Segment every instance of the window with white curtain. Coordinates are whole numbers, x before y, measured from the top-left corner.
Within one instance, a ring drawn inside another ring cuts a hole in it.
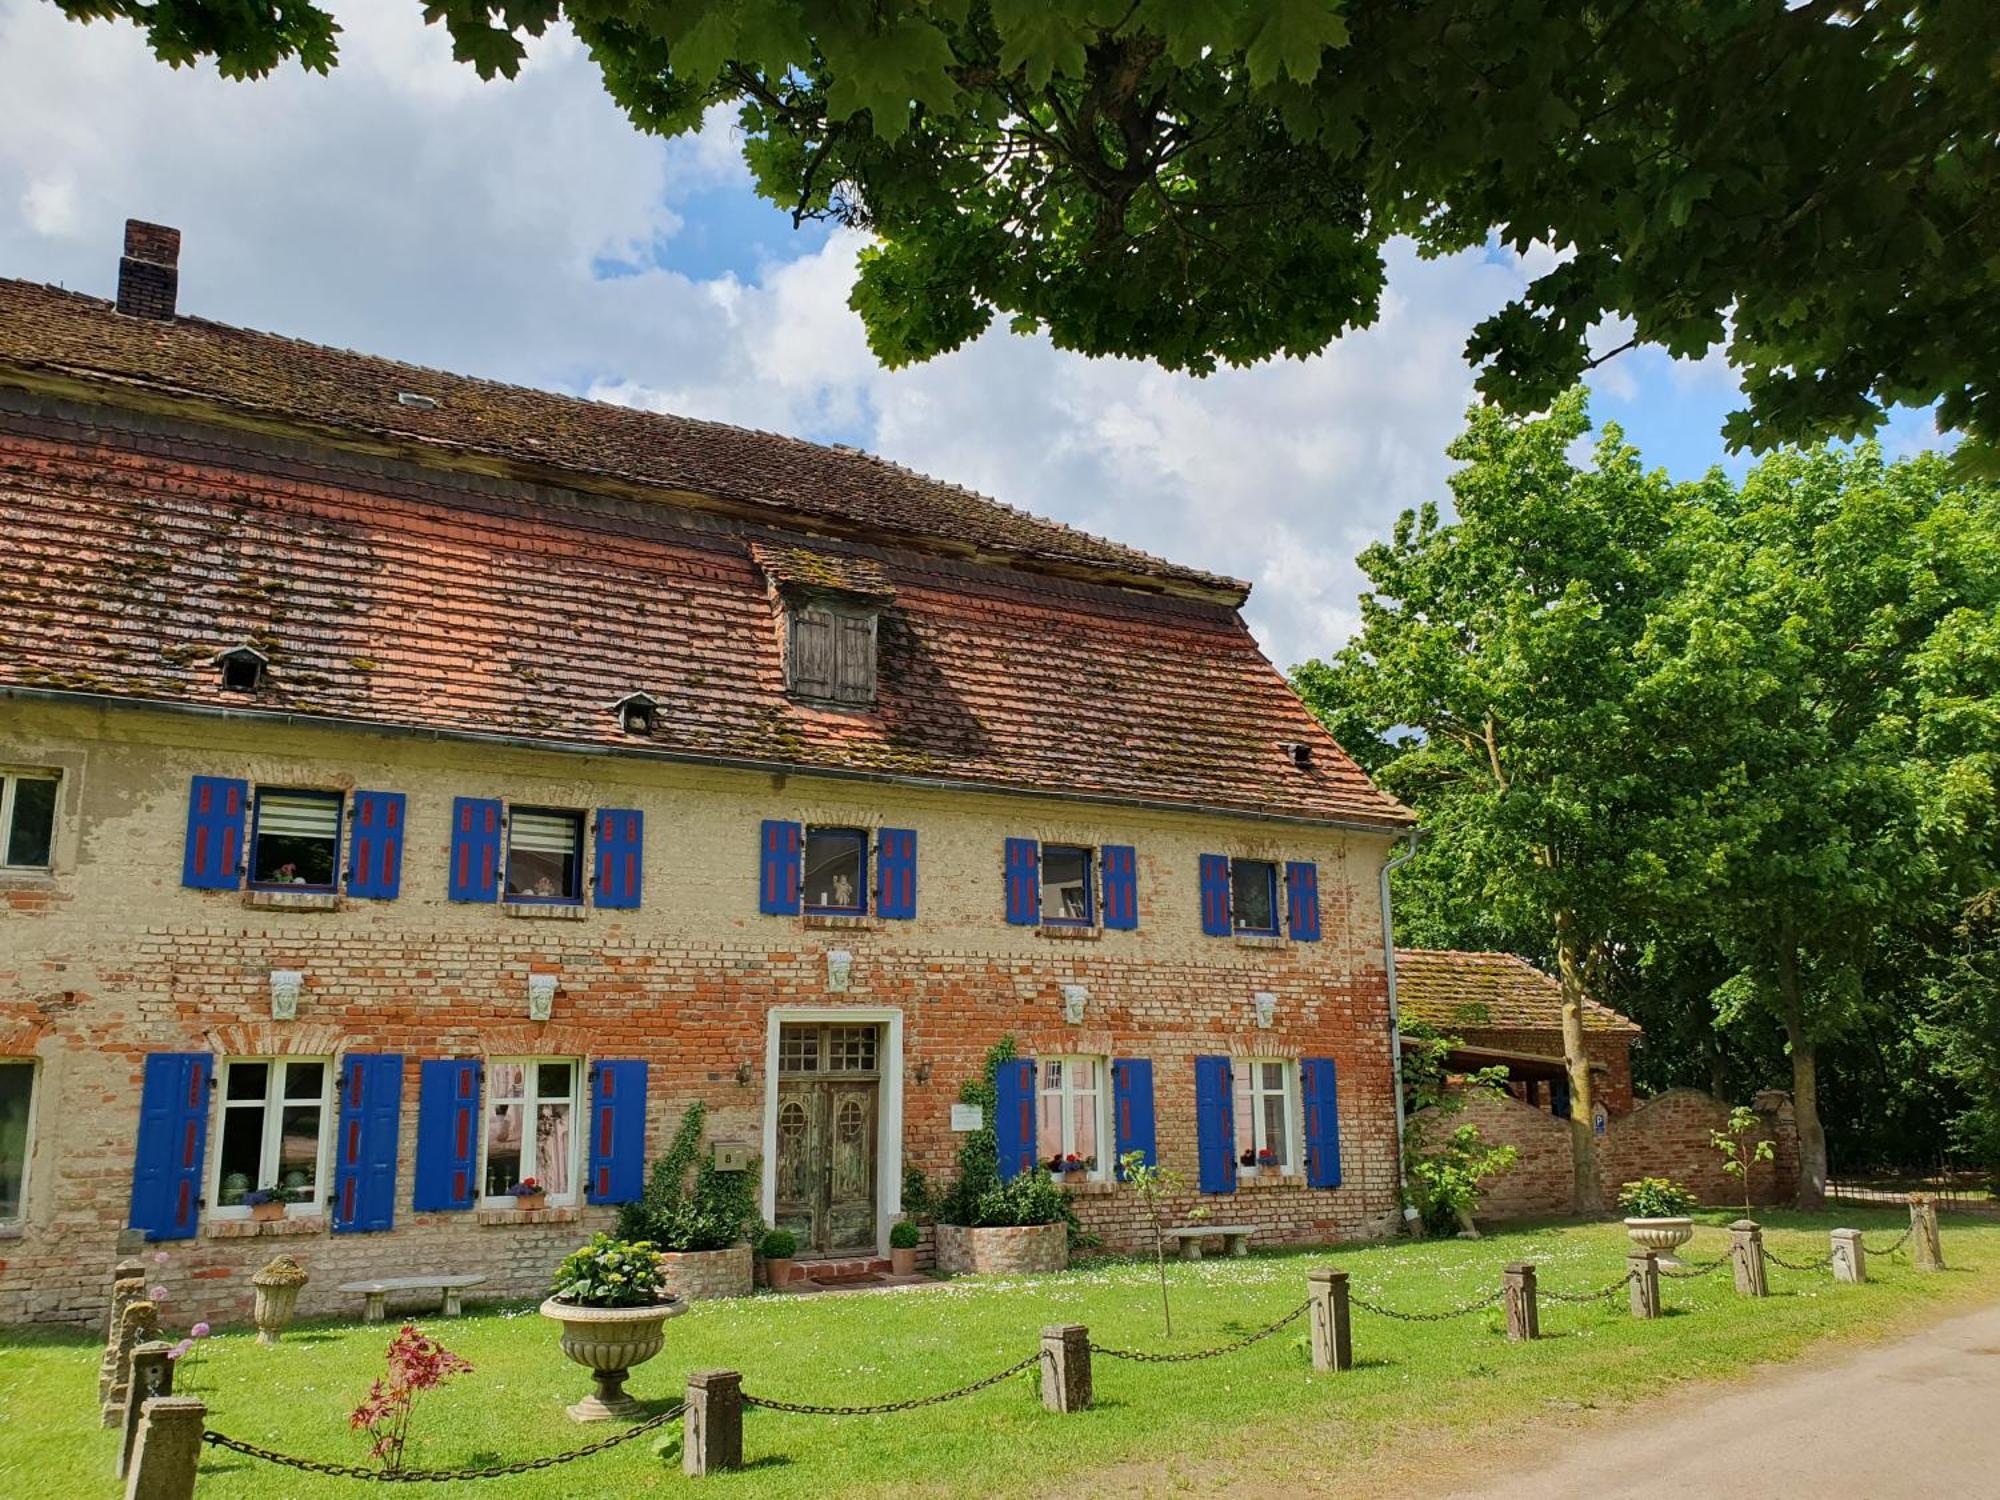
[[[490,1062],[486,1068],[483,1192],[489,1202],[512,1207],[511,1187],[532,1181],[544,1191],[550,1204],[575,1204],[578,1170],[581,1063],[573,1059],[513,1059]]]
[[[505,894],[508,900],[530,902],[576,902],[581,900],[583,814],[573,811],[516,807],[509,812]]]
[[[1107,1068],[1103,1059],[1084,1057],[1042,1059],[1038,1105],[1037,1142],[1045,1167],[1061,1181],[1080,1176],[1087,1180],[1105,1180],[1111,1166],[1107,1122]]]
[[[1236,1062],[1232,1070],[1234,1081],[1234,1124],[1239,1166],[1274,1175],[1294,1174],[1299,1170],[1297,1086],[1297,1065],[1290,1061],[1256,1059]]]

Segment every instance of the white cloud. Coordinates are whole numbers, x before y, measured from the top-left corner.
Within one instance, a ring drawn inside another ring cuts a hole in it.
[[[1354,624],[1355,553],[1403,507],[1442,495],[1446,445],[1472,392],[1460,349],[1469,326],[1557,257],[1476,253],[1428,264],[1399,248],[1381,319],[1318,358],[1193,379],[1134,362],[1085,360],[1000,331],[918,370],[879,369],[845,303],[858,241],[843,233],[792,259],[694,279],[670,269],[675,239],[712,196],[747,184],[726,115],[693,140],[664,144],[638,135],[606,98],[587,56],[565,31],[541,40],[518,81],[482,85],[408,0],[342,0],[344,63],[326,80],[290,69],[254,85],[157,64],[129,26],[78,26],[38,0],[0,0],[0,89],[9,123],[0,136],[0,222],[0,272],[103,292],[112,285],[122,219],[143,216],[183,228],[182,308],[195,313],[415,361],[776,430],[862,441],[887,457],[1159,554],[1251,580],[1250,622],[1281,663],[1332,649]],[[641,270],[607,280],[592,272],[606,258]]]

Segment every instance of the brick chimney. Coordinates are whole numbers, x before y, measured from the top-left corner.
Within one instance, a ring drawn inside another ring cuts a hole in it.
[[[128,218],[125,227],[124,252],[120,265],[116,311],[131,316],[170,321],[175,317],[178,276],[177,268],[181,236],[178,229]]]

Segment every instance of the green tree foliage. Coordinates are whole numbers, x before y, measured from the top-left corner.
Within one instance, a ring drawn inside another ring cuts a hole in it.
[[[1522,410],[1545,405],[1592,364],[1592,327],[1622,319],[1635,339],[1690,356],[1724,343],[1742,372],[1749,405],[1728,420],[1730,441],[1756,445],[1868,430],[1886,402],[1937,403],[1941,422],[1991,438],[2000,432],[2000,207],[1999,11],[1987,0],[1558,0],[1530,7],[1504,0],[729,0],[427,0],[425,16],[450,30],[456,55],[488,77],[516,72],[526,39],[565,17],[591,50],[610,92],[641,128],[670,136],[696,128],[714,106],[735,109],[761,193],[799,216],[829,216],[875,233],[854,298],[879,357],[898,365],[959,346],[1001,315],[1084,353],[1146,356],[1188,371],[1310,353],[1379,315],[1385,241],[1409,234],[1427,254],[1540,242],[1572,252],[1476,329],[1467,347],[1487,395]],[[322,72],[336,60],[333,16],[308,0],[57,0],[72,17],[130,19],[174,65],[210,56],[228,77],[257,77],[289,57]]]
[[[1430,849],[1408,868],[1425,885],[1429,909],[1463,914],[1475,940],[1534,933],[1534,949],[1551,954],[1562,989],[1579,1212],[1601,1213],[1588,1059],[1583,1048],[1583,1004],[1617,954],[1637,887],[1649,872],[1643,856],[1660,789],[1635,747],[1634,697],[1643,672],[1636,654],[1658,601],[1679,584],[1683,560],[1675,514],[1686,498],[1609,430],[1586,468],[1569,455],[1590,428],[1581,391],[1571,391],[1545,419],[1517,420],[1481,407],[1449,452],[1462,464],[1449,481],[1457,518],[1447,523],[1433,505],[1401,516],[1391,542],[1368,548],[1359,560],[1369,582],[1359,633],[1335,658],[1299,668],[1294,680],[1310,706],[1347,730],[1373,724],[1360,744],[1383,784],[1417,808],[1430,832]]]
[[[1949,955],[1947,967],[1933,987],[1930,1009],[1920,1032],[1924,1040],[1935,1051],[1940,1069],[1963,1089],[1967,1102],[1954,1122],[1959,1147],[1985,1170],[1996,1189],[2000,1189],[2000,888],[1985,890],[1966,903]]]
[[[1574,397],[1537,422],[1473,413],[1452,484],[1458,520],[1406,514],[1391,545],[1368,551],[1362,632],[1338,657],[1298,669],[1299,689],[1433,830],[1425,852],[1398,877],[1398,899],[1427,943],[1505,947],[1553,965],[1569,998],[1587,992],[1631,1013],[1649,1028],[1641,1070],[1739,1099],[1787,1068],[1801,1135],[1801,1199],[1817,1202],[1828,1172],[1818,1069],[1825,1047],[1849,1070],[1834,1092],[1858,1115],[1917,1124],[1961,1109],[1978,1139],[1982,1008],[1976,967],[1955,959],[1946,978],[1943,939],[1966,896],[1994,885],[2000,847],[2000,498],[1933,455],[1889,465],[1874,448],[1773,454],[1737,488],[1718,476],[1678,489],[1646,473],[1610,430],[1586,469],[1569,457],[1587,422]],[[1864,1143],[1869,1154],[1891,1150],[1892,1130]]]

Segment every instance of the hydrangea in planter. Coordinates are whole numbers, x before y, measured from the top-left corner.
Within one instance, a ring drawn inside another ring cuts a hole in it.
[[[659,1253],[651,1243],[624,1241],[600,1233],[560,1264],[540,1312],[562,1326],[560,1341],[564,1354],[593,1373],[594,1393],[566,1410],[578,1422],[637,1418],[643,1408],[622,1389],[630,1369],[658,1354],[664,1343],[664,1320],[685,1310],[685,1305],[665,1292]]]
[[[1622,1184],[1617,1203],[1626,1213],[1624,1224],[1629,1238],[1639,1247],[1656,1251],[1667,1264],[1679,1264],[1673,1252],[1692,1238],[1694,1226],[1689,1214],[1698,1201],[1691,1191],[1667,1178],[1649,1177]]]

